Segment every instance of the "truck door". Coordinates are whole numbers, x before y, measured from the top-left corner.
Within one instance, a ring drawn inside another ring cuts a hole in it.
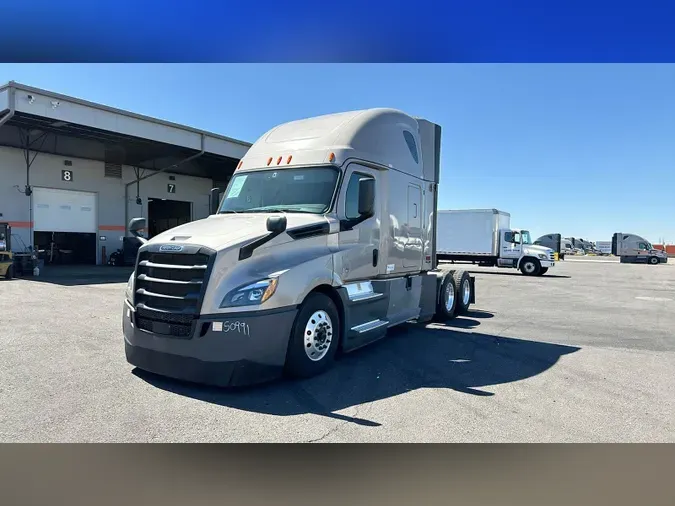
[[[640,262],[647,262],[649,255],[649,249],[647,243],[640,241],[637,244],[637,260]]]
[[[421,205],[421,189],[419,185],[409,184],[407,191],[407,210],[406,237],[404,250],[403,267],[413,267],[421,269],[424,250],[422,241],[421,216],[422,212]]]
[[[516,260],[520,258],[522,250],[521,239],[521,234],[516,231],[503,230],[501,233],[500,248],[501,253],[499,257],[506,259],[514,259]]]
[[[356,164],[351,164],[346,169],[338,198],[337,214],[340,220],[358,218],[359,183],[362,178],[375,178],[375,215],[352,227],[341,227],[339,234],[339,252],[336,256],[335,270],[337,275],[345,282],[366,279],[376,277],[380,269],[381,257],[380,211],[381,185],[376,171]]]

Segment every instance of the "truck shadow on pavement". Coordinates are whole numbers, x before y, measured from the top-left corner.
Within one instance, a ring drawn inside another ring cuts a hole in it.
[[[494,335],[456,330],[464,327],[463,320],[472,320],[472,325],[491,314],[475,311],[466,318],[458,318],[441,327],[436,326],[406,325],[390,330],[386,339],[341,357],[331,370],[317,377],[304,380],[283,380],[270,384],[233,390],[201,386],[162,377],[136,369],[132,372],[143,380],[163,390],[207,402],[240,410],[280,416],[313,414],[365,426],[381,426],[378,422],[366,419],[369,403],[397,396],[419,389],[446,389],[473,396],[490,397],[495,394],[482,388],[524,380],[535,376],[554,366],[561,356],[576,352],[581,348],[534,341],[501,337]],[[337,413],[349,409],[350,413]]]

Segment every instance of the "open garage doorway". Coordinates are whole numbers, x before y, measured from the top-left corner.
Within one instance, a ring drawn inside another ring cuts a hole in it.
[[[96,243],[96,234],[92,233],[84,233],[41,231],[36,231],[34,234],[34,243],[38,248],[38,258],[44,260],[45,265],[96,265],[97,256]]]
[[[190,222],[192,219],[192,202],[150,198],[148,201],[148,229],[149,237],[153,237],[165,231],[180,225]]]
[[[38,258],[48,265],[95,265],[97,261],[97,193],[90,192],[34,187],[32,196],[33,218],[33,243],[38,251]]]

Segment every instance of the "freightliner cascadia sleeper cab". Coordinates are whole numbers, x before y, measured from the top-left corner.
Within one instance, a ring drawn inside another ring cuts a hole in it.
[[[223,386],[259,383],[287,374],[306,378],[328,369],[338,352],[348,352],[384,337],[389,327],[411,321],[447,320],[467,311],[474,300],[474,278],[464,271],[438,270],[435,251],[437,194],[440,166],[440,126],[395,110],[375,109],[322,116],[283,124],[264,134],[244,156],[209,217],[185,224],[143,241],[124,296],[123,329],[127,361],[140,369],[183,380]],[[130,220],[129,229],[135,235],[146,226],[143,217]]]

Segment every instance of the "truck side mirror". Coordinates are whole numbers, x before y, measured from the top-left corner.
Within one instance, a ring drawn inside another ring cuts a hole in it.
[[[270,234],[259,239],[253,241],[241,247],[239,254],[239,259],[240,261],[251,257],[255,249],[260,247],[285,231],[287,226],[287,221],[286,216],[269,216],[266,222],[266,227]]]
[[[372,178],[364,178],[359,181],[359,189],[358,212],[361,217],[371,217],[374,213],[375,187],[375,180]]]
[[[140,218],[135,218],[131,219],[128,225],[129,230],[131,234],[140,239],[144,242],[147,240],[139,235],[140,231],[146,228],[146,219],[142,217],[138,217]]]
[[[214,188],[210,190],[210,195],[209,214],[212,215],[217,213],[220,204],[221,190],[220,188]]]
[[[267,230],[274,235],[278,235],[282,233],[286,230],[287,224],[287,220],[286,216],[271,216],[267,219],[266,226]]]

